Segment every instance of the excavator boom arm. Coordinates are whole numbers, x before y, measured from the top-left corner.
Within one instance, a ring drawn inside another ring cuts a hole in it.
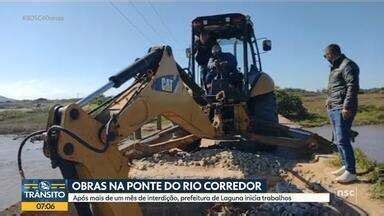
[[[45,155],[50,158],[53,164],[61,169],[65,178],[77,178],[81,179],[94,178],[129,178],[129,158],[125,157],[118,147],[119,143],[125,139],[136,130],[155,117],[160,114],[168,118],[196,137],[206,137],[213,138],[217,136],[217,131],[212,125],[207,115],[199,104],[194,100],[194,91],[183,80],[185,76],[176,63],[169,47],[157,47],[151,49],[147,55],[137,61],[125,70],[109,78],[109,82],[101,88],[78,102],[64,107],[58,106],[51,109],[47,127],[48,133],[44,148]],[[95,117],[82,108],[88,103],[111,87],[118,87],[131,78],[137,79],[133,85],[117,96],[100,112]],[[141,214],[138,204],[105,203],[103,204],[92,204],[94,213],[102,215],[122,215],[129,212],[133,215]],[[189,135],[187,140],[193,140]]]

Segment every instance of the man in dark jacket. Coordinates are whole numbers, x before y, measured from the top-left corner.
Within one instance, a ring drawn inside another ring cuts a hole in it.
[[[206,31],[202,31],[199,35],[198,39],[195,41],[196,53],[196,61],[198,64],[200,68],[200,75],[205,86],[204,79],[208,72],[207,64],[212,55],[211,52],[213,46],[217,44],[216,40],[210,33]]]
[[[207,85],[208,92],[213,79],[218,78],[223,78],[227,79],[231,77],[229,76],[235,72],[236,72],[237,65],[237,61],[234,55],[230,53],[224,52],[222,52],[220,45],[214,45],[212,48],[212,56],[209,60],[207,67],[208,68],[208,72],[205,78],[205,82]]]
[[[350,132],[353,120],[357,110],[358,102],[359,80],[359,68],[357,64],[341,53],[340,47],[336,44],[331,44],[326,47],[324,56],[331,64],[331,71],[329,76],[328,91],[328,96],[326,101],[326,105],[332,126],[334,141],[338,148],[342,161],[342,168],[331,173],[337,176],[336,181],[343,183],[348,183],[356,180],[355,158],[353,149],[350,140]]]

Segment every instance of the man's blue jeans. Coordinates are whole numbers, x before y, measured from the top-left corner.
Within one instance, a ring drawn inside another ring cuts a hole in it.
[[[341,157],[343,166],[345,166],[347,171],[353,174],[356,174],[355,162],[355,158],[353,148],[351,144],[350,137],[350,131],[354,117],[354,114],[350,117],[348,119],[344,119],[342,115],[342,108],[335,108],[328,110],[328,114],[331,122],[333,135],[333,142],[336,144]]]

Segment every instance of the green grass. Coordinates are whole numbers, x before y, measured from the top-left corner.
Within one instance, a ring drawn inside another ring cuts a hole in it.
[[[370,190],[371,196],[371,198],[376,199],[384,200],[384,183],[383,181],[379,181],[375,183],[371,186]]]
[[[17,101],[13,103],[9,104],[6,103],[0,104],[0,134],[21,134],[33,132],[33,131],[45,129],[47,123],[48,113],[50,107],[56,104],[60,104],[64,106],[73,103],[77,101],[77,99],[66,99],[62,100],[57,100],[31,101]],[[87,111],[90,111],[99,106],[109,99],[111,97],[106,97],[102,95],[95,99],[90,103],[86,106],[82,108]],[[162,118],[162,122],[163,126],[170,125],[170,121],[165,118]]]
[[[370,188],[370,194],[371,198],[384,200],[384,187],[383,176],[379,176],[384,174],[384,163],[379,164],[374,161],[370,160],[367,156],[361,149],[357,148],[356,148],[354,152],[355,152],[356,164],[356,168],[358,173],[368,173],[364,175],[372,184]],[[338,156],[331,160],[329,162],[330,165],[336,167],[341,167],[341,162],[339,154]]]
[[[361,125],[365,124],[379,124],[384,123],[384,106],[378,107],[374,105],[361,105],[356,115],[355,120],[356,123]]]
[[[358,172],[366,172],[375,168],[377,165],[374,161],[370,160],[367,156],[361,149],[357,148],[354,150],[356,162],[356,168]],[[333,159],[329,161],[330,165],[337,167],[340,167],[341,165],[341,159],[339,155],[339,154],[337,154],[338,156]]]
[[[364,94],[359,94],[359,104],[358,111],[355,117],[354,124],[355,125],[384,124],[384,93],[366,93]],[[307,118],[296,121],[300,124],[305,127],[310,127],[321,126],[325,124],[329,124],[329,120],[324,105],[326,98],[326,94],[319,94],[317,95],[300,95],[304,106],[307,110],[309,114]]]
[[[376,166],[376,163],[368,158],[368,157],[361,149],[357,148],[356,149],[354,152],[355,152],[355,156],[357,169],[363,172],[368,171],[372,169]]]
[[[375,199],[379,199],[384,200],[384,175],[384,163],[381,163],[376,166],[373,172],[370,173],[369,177],[373,183],[373,184],[370,189],[371,195],[371,197]]]
[[[0,112],[0,134],[27,133],[35,130],[39,130],[44,129],[47,121],[48,110],[44,109],[34,109],[32,110],[23,111],[19,110],[9,110]]]
[[[1,104],[2,109],[0,109],[0,134],[12,134],[29,133],[38,130],[45,129],[47,122],[49,107],[58,104],[66,105],[72,103],[76,101],[76,99],[64,99],[62,100],[46,100],[42,101],[36,100],[33,101],[29,100],[25,100],[13,102],[9,104],[5,103]]]
[[[328,161],[329,165],[333,166],[334,167],[339,167],[343,166],[341,164],[341,159],[339,154],[335,153],[334,152],[335,156],[333,159],[332,159]]]
[[[304,127],[315,127],[324,125],[329,124],[329,119],[325,116],[321,115],[317,113],[309,113],[307,117],[305,119],[297,121],[297,123]]]

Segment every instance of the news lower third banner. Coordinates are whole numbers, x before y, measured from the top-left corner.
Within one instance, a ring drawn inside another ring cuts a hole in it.
[[[68,202],[67,181],[63,179],[25,179],[22,181],[21,196],[21,211],[68,211]]]
[[[88,180],[42,179],[25,179],[22,183],[22,196],[21,211],[68,211],[68,202],[161,202],[165,203],[170,202],[330,202],[330,193],[267,193],[267,182],[263,179],[249,179],[245,180],[233,179],[217,180],[195,179],[165,180],[140,180],[136,179],[124,180]]]

